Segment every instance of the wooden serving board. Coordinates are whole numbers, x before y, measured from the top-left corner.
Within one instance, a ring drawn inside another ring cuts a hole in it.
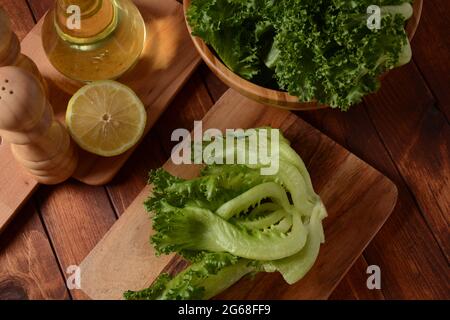
[[[136,66],[118,80],[130,86],[139,96],[147,107],[148,119],[145,133],[148,132],[198,65],[200,61],[186,28],[181,4],[174,0],[134,0],[146,21],[148,32],[147,43],[140,60]],[[7,144],[3,143],[0,147],[0,210],[0,231],[30,196],[39,184],[16,165]],[[50,101],[57,117],[63,121],[68,101],[71,95],[65,92],[75,92],[80,84],[69,80],[62,76],[50,63],[46,56],[41,43],[41,36],[43,20],[42,18],[22,42],[22,52],[30,57],[37,64],[49,87]],[[82,182],[92,185],[100,185],[108,183],[116,174],[131,155],[135,148],[122,155],[111,158],[103,158],[80,150],[80,162],[74,177]]]
[[[134,68],[117,80],[130,86],[139,96],[148,110],[148,119],[145,133],[148,132],[198,65],[200,60],[185,26],[182,5],[174,0],[134,0],[147,24],[147,43],[139,62]],[[76,90],[77,84],[63,77],[50,63],[46,56],[41,43],[41,35],[42,19],[38,24],[22,42],[22,51],[36,62],[42,74],[50,83],[50,100],[57,116],[63,120],[70,95],[60,88],[70,91]],[[109,182],[132,154],[134,149],[120,156],[111,158],[105,158],[86,153],[81,154],[81,162],[74,177],[82,182],[92,185],[101,185]]]
[[[26,202],[38,185],[34,179],[23,171],[23,170],[13,157],[9,145],[1,141],[1,136],[0,139],[0,233],[2,232],[16,211]]]
[[[267,107],[247,99],[230,89],[216,104],[205,117],[203,121],[203,129],[212,128],[250,128],[268,125],[281,129],[305,161],[310,172],[315,189],[321,196],[329,212],[328,218],[324,220],[326,242],[322,247],[318,260],[311,271],[303,280],[292,286],[287,285],[278,273],[270,274],[259,274],[254,280],[244,279],[218,297],[226,299],[326,299],[388,218],[395,205],[397,197],[397,187],[379,172],[288,111]],[[151,194],[151,186],[145,188],[118,221],[81,264],[81,286],[83,291],[94,299],[121,299],[123,291],[141,289],[149,286],[162,271],[178,271],[185,266],[178,256],[169,256],[155,257],[149,238],[152,232],[150,219],[143,206],[143,201]],[[176,175],[186,178],[194,177],[198,172],[198,167],[185,165],[176,166],[169,160],[165,165],[165,169]]]

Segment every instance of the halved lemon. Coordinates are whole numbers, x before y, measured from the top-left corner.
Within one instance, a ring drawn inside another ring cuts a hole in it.
[[[146,111],[142,102],[130,88],[118,82],[106,80],[93,82],[83,87],[73,96],[69,102],[66,117],[66,123],[70,133],[75,142],[83,149],[90,152],[101,156],[108,157],[116,156],[125,152],[135,145],[141,138],[145,129],[147,118]]]

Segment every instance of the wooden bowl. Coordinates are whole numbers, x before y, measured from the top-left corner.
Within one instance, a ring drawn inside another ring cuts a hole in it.
[[[203,60],[218,78],[220,78],[225,84],[251,99],[264,104],[292,110],[308,110],[325,108],[329,106],[319,104],[316,102],[300,102],[297,97],[291,95],[284,91],[270,89],[260,86],[249,81],[232,72],[229,68],[225,66],[222,62],[202,39],[191,35],[194,44]],[[413,16],[409,21],[406,28],[409,39],[412,40],[418,26],[422,10],[423,0],[415,0],[413,6],[414,12]],[[192,0],[184,0],[183,4],[186,23],[190,34],[192,32],[188,22],[186,12]]]

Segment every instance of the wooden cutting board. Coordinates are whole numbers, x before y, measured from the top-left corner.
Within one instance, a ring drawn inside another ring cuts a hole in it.
[[[128,85],[139,95],[147,108],[148,120],[145,133],[147,133],[167,107],[201,61],[193,45],[185,25],[181,4],[174,0],[134,0],[146,21],[148,32],[146,47],[137,66],[118,80]],[[30,196],[39,184],[16,165],[7,144],[0,144],[0,210],[0,232]],[[22,52],[30,57],[37,65],[48,84],[50,96],[50,101],[58,118],[63,120],[70,95],[65,91],[74,92],[80,85],[65,78],[52,66],[46,56],[41,43],[41,36],[43,20],[42,18],[22,42]],[[80,162],[74,177],[87,184],[94,185],[100,185],[108,183],[116,174],[131,155],[135,148],[122,155],[111,158],[103,158],[80,150]]]
[[[0,136],[0,216],[0,233],[2,232],[17,210],[26,202],[38,185],[36,181],[32,177],[25,173],[13,157],[10,146],[2,142]]]
[[[203,124],[204,130],[208,128],[250,128],[268,125],[281,129],[307,164],[315,188],[322,198],[329,212],[328,218],[324,220],[326,242],[322,247],[318,260],[311,271],[303,280],[292,286],[287,285],[279,274],[260,274],[253,280],[243,279],[217,298],[232,299],[326,299],[388,218],[395,205],[397,197],[397,187],[379,172],[291,113],[287,111],[267,107],[247,99],[230,89],[205,116]],[[149,242],[151,232],[151,222],[142,202],[151,194],[151,186],[145,188],[114,226],[81,264],[81,285],[84,292],[94,299],[121,299],[123,291],[141,289],[149,286],[162,271],[178,271],[186,265],[176,256],[155,257],[154,251]],[[173,174],[186,178],[194,177],[199,171],[195,166],[177,166],[168,161],[164,167]]]
[[[148,119],[145,133],[148,132],[201,61],[191,41],[184,20],[182,5],[174,0],[134,0],[140,11],[147,26],[147,42],[143,53],[137,65],[118,80],[130,86],[139,96],[148,110]],[[64,119],[67,103],[71,96],[64,91],[76,91],[77,84],[62,76],[50,63],[46,56],[41,43],[41,31],[43,19],[38,24],[22,42],[22,51],[36,62],[42,74],[50,83],[50,100],[58,118]],[[92,185],[100,185],[108,183],[115,175],[134,151],[134,149],[120,156],[111,158],[105,158],[93,155],[86,152],[80,156],[81,162],[74,177],[82,182]]]

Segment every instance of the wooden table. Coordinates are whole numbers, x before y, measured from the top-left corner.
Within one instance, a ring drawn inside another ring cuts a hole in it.
[[[384,82],[380,92],[367,98],[365,102],[346,113],[333,110],[303,112],[298,115],[328,135],[392,179],[399,188],[399,201],[390,219],[349,272],[332,295],[332,299],[425,299],[450,298],[449,277],[450,235],[449,230],[450,208],[450,46],[448,32],[450,28],[450,2],[446,0],[427,0],[424,5],[422,20],[413,43],[414,61],[401,69],[391,72]],[[170,136],[174,128],[192,128],[194,119],[199,121],[227,88],[202,64],[115,180],[105,187],[90,187],[72,180],[61,185],[41,188],[0,237],[0,299],[86,299],[82,291],[66,289],[67,268],[72,265],[78,265],[102,237],[145,185],[147,172],[162,165],[169,156],[171,151]],[[54,1],[52,0],[0,0],[0,4],[11,15],[14,29],[22,39]],[[370,291],[366,286],[368,264],[381,267],[382,289]]]

